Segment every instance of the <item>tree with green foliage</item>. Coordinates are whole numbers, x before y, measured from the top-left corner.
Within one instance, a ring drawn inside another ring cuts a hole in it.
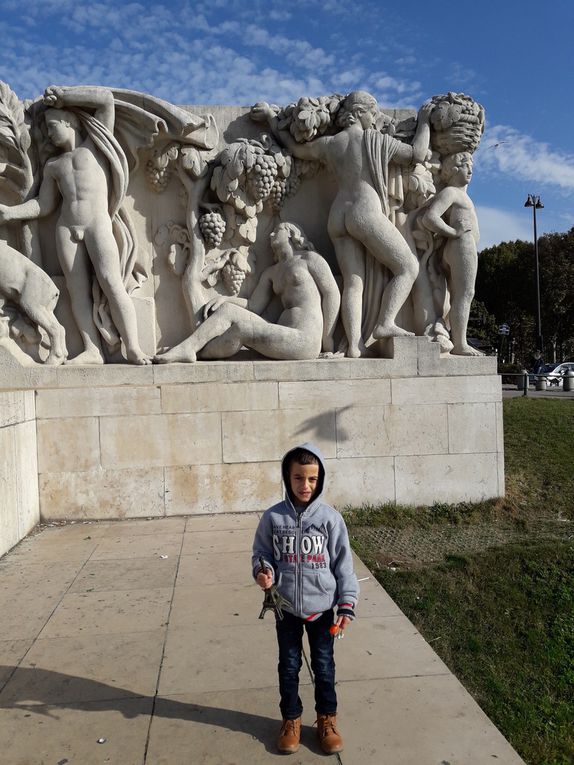
[[[504,242],[481,252],[476,286],[476,300],[484,304],[487,312],[495,317],[497,325],[507,323],[510,327],[516,358],[523,365],[529,366],[536,346],[536,286],[534,248],[533,243],[517,240],[513,242]],[[539,253],[542,331],[544,337],[546,361],[574,358],[574,228],[567,232],[542,235],[539,239]]]

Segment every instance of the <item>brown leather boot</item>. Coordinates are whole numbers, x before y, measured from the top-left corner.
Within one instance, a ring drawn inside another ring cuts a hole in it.
[[[331,754],[339,752],[343,750],[343,741],[336,728],[336,715],[325,715],[319,714],[317,720],[317,736],[322,750],[327,754]]]
[[[288,720],[284,719],[282,725],[277,742],[277,747],[280,752],[285,753],[293,753],[297,752],[299,748],[301,729],[301,719],[300,717],[296,719]]]

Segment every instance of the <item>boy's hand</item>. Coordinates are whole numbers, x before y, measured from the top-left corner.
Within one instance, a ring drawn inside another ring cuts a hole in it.
[[[259,586],[264,590],[268,589],[272,586],[273,582],[273,577],[271,572],[269,569],[265,569],[265,571],[261,571],[257,574],[256,581]]]
[[[341,631],[344,631],[348,624],[350,624],[352,620],[348,617],[343,615],[337,618],[335,624],[338,626]]]

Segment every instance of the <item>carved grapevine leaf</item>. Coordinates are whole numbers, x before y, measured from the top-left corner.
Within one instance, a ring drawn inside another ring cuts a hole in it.
[[[0,143],[14,149],[24,156],[30,145],[30,141],[29,130],[25,120],[25,112],[23,104],[16,95],[6,83],[0,81]]]

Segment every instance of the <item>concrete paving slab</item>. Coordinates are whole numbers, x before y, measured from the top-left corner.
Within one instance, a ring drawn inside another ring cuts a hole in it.
[[[202,553],[185,555],[181,555],[176,581],[176,587],[194,585],[201,587],[208,584],[214,585],[225,583],[246,584],[254,582],[251,573],[251,551],[244,551],[240,555],[222,557],[221,553]]]
[[[85,563],[79,561],[73,562],[66,561],[62,562],[53,561],[43,562],[22,562],[11,555],[5,557],[0,563],[0,598],[4,592],[9,598],[13,598],[15,593],[26,592],[32,592],[41,587],[42,596],[57,592],[66,592]]]
[[[32,704],[0,709],[0,728],[2,732],[2,756],[5,763],[11,765],[56,765],[60,763],[88,765],[141,765],[144,760],[146,739],[153,703],[152,699],[135,698],[68,705],[64,706]],[[104,743],[98,744],[99,739],[105,739]]]
[[[372,616],[396,616],[402,613],[398,607],[372,576],[366,581],[359,581],[360,596],[357,614],[361,619]]]
[[[263,596],[251,579],[251,544],[256,518],[228,521],[222,516],[193,526],[200,518],[129,522],[124,533],[122,523],[110,523],[105,532],[93,536],[96,548],[88,560],[51,560],[45,555],[61,546],[48,541],[38,547],[39,563],[34,557],[34,539],[41,539],[44,531],[28,540],[29,555],[8,554],[0,564],[0,683],[0,726],[4,743],[0,760],[10,765],[56,765],[64,761],[86,765],[181,765],[256,765],[274,760],[278,723],[277,654],[274,619],[257,620]],[[336,761],[343,765],[481,765],[486,762],[519,765],[519,757],[358,559],[355,568],[364,590],[356,621],[336,648],[341,730],[347,747]],[[305,727],[302,748],[289,762],[314,763],[321,758],[312,728]],[[314,719],[311,673],[306,660],[301,671],[301,692],[305,705],[304,725],[310,726]],[[85,540],[75,525],[68,541],[63,527],[57,529],[64,549],[81,549]],[[169,546],[168,559],[160,559],[158,545]]]
[[[134,590],[70,593],[63,598],[57,609],[40,634],[41,638],[69,637],[79,635],[108,635],[121,633],[148,632],[165,627],[167,623],[172,590],[167,588],[149,590]]]
[[[96,549],[98,545],[97,541],[92,539],[85,542],[62,544],[52,543],[38,546],[38,549],[31,538],[20,543],[10,554],[11,562],[25,564],[32,563],[67,562],[71,563],[75,562],[82,563],[89,559]],[[37,537],[41,540],[41,534]]]
[[[182,555],[201,553],[207,553],[234,554],[248,552],[250,558],[253,542],[254,531],[251,529],[232,529],[234,530],[206,531],[195,533],[185,533],[182,550]]]
[[[109,527],[109,523],[93,521],[86,521],[84,522],[71,524],[46,524],[41,527],[40,539],[45,540],[50,540],[55,539],[69,543],[76,540],[84,540],[88,538],[97,539],[105,535]]]
[[[181,534],[159,533],[155,535],[139,535],[138,534],[105,536],[98,544],[91,557],[92,560],[113,560],[131,558],[141,558],[158,557],[162,555],[179,556],[182,540]]]
[[[275,744],[280,725],[276,687],[253,690],[228,691],[220,693],[190,694],[158,697],[151,726],[147,762],[154,765],[247,765],[263,765],[283,760],[286,756],[277,752]],[[300,752],[288,756],[289,765],[310,765],[327,762],[316,743],[316,731],[312,726],[315,718],[312,686],[302,686],[301,697],[306,711],[303,721]],[[338,762],[335,757],[330,762]]]
[[[112,537],[120,536],[149,535],[154,535],[167,533],[172,534],[177,534],[185,530],[187,518],[183,517],[174,517],[172,518],[156,518],[133,520],[110,522],[107,527],[105,535]]]
[[[61,594],[52,594],[44,595],[41,590],[26,592],[19,592],[17,599],[12,598],[5,592],[0,599],[0,612],[2,616],[0,620],[0,640],[35,639],[44,627],[61,599]]]
[[[234,627],[240,624],[253,625],[254,619],[258,617],[263,598],[255,583],[240,585],[231,583],[219,585],[205,585],[201,594],[201,601],[204,605],[201,616],[201,623],[215,627]],[[197,623],[198,585],[177,587],[174,594],[170,616],[170,629],[194,629]],[[272,621],[273,617],[268,615],[268,620]]]
[[[405,616],[398,616],[362,618],[349,627],[344,639],[336,642],[337,681],[424,675],[444,674],[450,672],[446,666]]]
[[[176,555],[164,559],[160,557],[148,558],[132,558],[117,560],[91,560],[86,563],[70,588],[70,592],[74,592],[168,588],[173,586],[177,569],[178,559]]]
[[[0,690],[13,673],[15,668],[23,658],[33,643],[31,638],[26,640],[0,640]]]
[[[339,700],[341,732],[345,741],[345,750],[341,755],[342,765],[427,765],[485,765],[489,763],[500,765],[524,765],[522,761],[454,676],[448,674],[442,676],[344,682],[337,686]]]
[[[190,692],[201,693],[212,691],[227,691],[265,687],[277,682],[277,664],[275,627],[273,621],[257,620],[251,625],[238,625],[234,627],[219,627],[203,623],[199,609],[194,630],[184,629],[169,629],[159,683],[159,695],[172,695]],[[304,683],[311,683],[310,675],[303,666],[300,679]]]
[[[186,533],[196,533],[202,531],[219,531],[245,529],[252,529],[254,532],[258,524],[261,514],[256,512],[251,513],[233,514],[192,516],[187,518]]]
[[[100,636],[78,636],[70,638],[37,639],[0,694],[0,707],[31,702],[46,704],[63,704],[138,696],[154,696],[165,637],[163,629],[157,631],[106,636],[104,641]]]

